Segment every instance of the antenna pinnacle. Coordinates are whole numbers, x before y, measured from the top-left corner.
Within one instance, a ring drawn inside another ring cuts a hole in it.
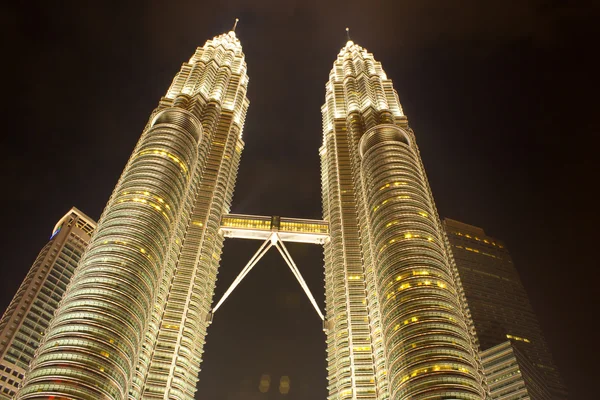
[[[347,38],[349,42],[350,41],[351,41],[349,29],[349,27],[346,27]]]
[[[233,26],[232,30],[234,33],[237,26],[237,24],[239,20],[239,18],[237,18],[236,17],[235,22]]]

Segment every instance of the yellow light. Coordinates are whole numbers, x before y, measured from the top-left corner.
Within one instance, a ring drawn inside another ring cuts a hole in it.
[[[261,377],[259,385],[259,390],[261,393],[265,393],[268,392],[270,386],[271,380],[270,375],[266,374],[263,374]]]
[[[288,376],[282,376],[280,380],[280,383],[279,390],[281,394],[285,394],[289,393],[290,389],[290,380]]]

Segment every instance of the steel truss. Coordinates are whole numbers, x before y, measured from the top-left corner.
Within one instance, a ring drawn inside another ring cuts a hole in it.
[[[227,290],[219,301],[211,311],[211,318],[229,296],[239,284],[258,262],[268,251],[272,247],[276,247],[284,260],[300,284],[320,318],[324,321],[324,317],[317,304],[311,292],[292,258],[283,241],[277,232],[273,232],[267,240],[265,240],[258,250],[251,258]]]

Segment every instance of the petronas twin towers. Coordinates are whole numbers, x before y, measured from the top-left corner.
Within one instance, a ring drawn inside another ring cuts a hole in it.
[[[213,295],[224,238],[235,229],[250,233],[272,232],[269,240],[303,241],[302,234],[318,236],[325,249],[326,308],[324,326],[327,338],[328,383],[329,399],[485,399],[487,393],[471,320],[455,265],[430,190],[415,140],[392,84],[373,55],[349,40],[336,58],[327,85],[323,116],[323,144],[320,148],[324,222],[233,215],[229,213],[242,148],[242,130],[249,103],[247,97],[248,74],[242,47],[233,30],[206,42],[180,70],[148,122],[122,174],[17,395],[16,399],[194,399],[207,330],[212,316]]]

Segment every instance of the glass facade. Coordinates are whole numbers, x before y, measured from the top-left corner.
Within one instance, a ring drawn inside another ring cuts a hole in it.
[[[482,360],[493,399],[512,400],[551,400],[554,398],[549,391],[543,377],[538,370],[524,354],[511,341],[507,341],[481,352]]]
[[[330,240],[325,246],[326,312],[329,392],[329,399],[481,399],[486,397],[486,390],[471,321],[460,283],[434,203],[415,140],[392,84],[379,63],[363,48],[349,41],[336,58],[326,86],[326,99],[322,108],[324,137],[321,151],[324,218],[330,225]]]
[[[0,321],[0,399],[13,398],[42,339],[70,281],[85,249],[96,226],[95,222],[76,208],[72,208],[56,225],[49,242],[42,249]]]
[[[483,229],[450,219],[445,219],[444,224],[452,249],[471,312],[481,349],[486,351],[505,342],[508,338],[513,346],[530,361],[531,365],[543,379],[555,399],[567,399],[567,392],[555,366],[538,322],[510,255],[503,242],[487,235]],[[492,391],[493,398],[504,398],[497,394]],[[524,379],[528,380],[527,373],[523,371]],[[532,399],[539,398],[533,395]]]

